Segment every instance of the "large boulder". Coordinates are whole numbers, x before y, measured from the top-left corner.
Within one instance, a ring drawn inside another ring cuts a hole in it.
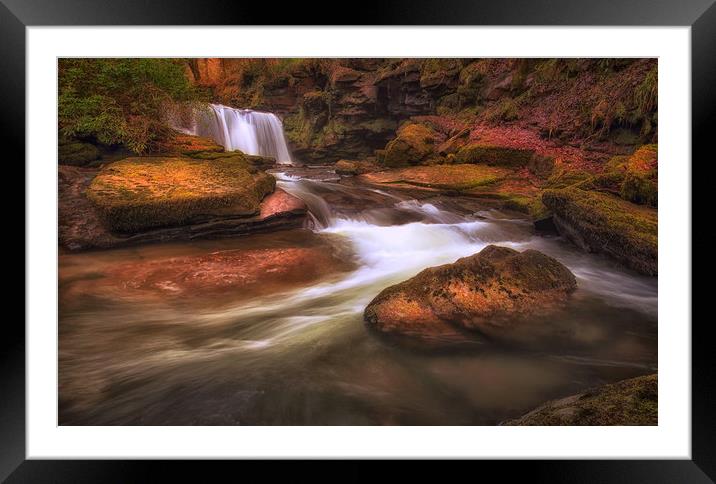
[[[658,275],[658,234],[657,213],[655,209],[636,205],[609,194],[569,187],[570,188],[545,190],[542,196],[543,203],[553,214],[553,220],[560,233],[586,251],[607,254],[631,268],[646,275]]]
[[[491,245],[476,254],[460,259],[455,263],[426,269],[411,279],[385,289],[368,305],[364,313],[364,318],[369,327],[386,334],[410,337],[429,342],[449,343],[464,341],[466,333],[475,332],[489,338],[498,338],[508,335],[516,327],[530,324],[530,317],[549,314],[559,307],[577,287],[575,276],[555,259],[535,250],[517,251],[510,248]]]
[[[272,176],[257,170],[247,160],[237,157],[207,160],[178,157],[132,157],[109,165],[100,171],[88,187],[86,194],[112,232],[133,233],[159,227],[175,226],[202,221],[221,215],[249,216],[259,213],[260,201],[275,189],[275,180]]]
[[[408,123],[401,127],[398,132],[396,138],[392,140],[386,145],[385,152],[382,159],[384,164],[389,167],[397,167],[420,164],[436,154],[436,144],[438,137],[436,132],[424,124],[412,123]]]
[[[656,373],[594,388],[578,394],[549,402],[522,416],[502,423],[501,425],[520,426],[532,425],[543,426],[565,425],[570,426],[583,425],[594,426],[617,425],[646,425],[653,426],[658,425],[658,379]]]

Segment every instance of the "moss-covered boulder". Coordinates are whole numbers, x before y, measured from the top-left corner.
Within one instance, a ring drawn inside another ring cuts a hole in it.
[[[545,190],[542,196],[543,203],[553,213],[555,225],[561,233],[585,250],[609,255],[632,269],[647,275],[656,275],[658,271],[658,243],[657,211],[653,209],[633,204],[612,195],[570,187],[557,190]]]
[[[490,245],[475,255],[460,259],[455,263],[426,269],[411,279],[385,289],[368,305],[364,313],[364,318],[368,326],[382,333],[428,341],[457,342],[470,333],[497,338],[504,336],[517,326],[529,325],[531,316],[546,315],[558,308],[577,287],[575,276],[564,266],[553,258],[534,250],[518,251],[509,248]]]
[[[92,181],[86,192],[88,198],[98,211],[111,231],[123,233],[132,233],[158,227],[173,226],[200,221],[206,218],[219,215],[236,216],[246,216],[258,213],[261,200],[275,189],[275,180],[271,175],[255,170],[245,158],[239,157],[204,160],[180,157],[133,157],[114,163],[102,169]]]
[[[87,164],[100,158],[100,150],[93,144],[71,139],[63,139],[61,138],[58,145],[58,160],[59,164],[77,166],[82,166]]]
[[[624,179],[621,188],[621,197],[632,202],[656,207],[658,200],[658,146],[654,144],[652,145],[645,145],[636,150],[632,156],[630,156],[626,162]]]
[[[507,178],[510,174],[509,170],[497,167],[492,167],[484,165],[433,165],[431,166],[417,166],[366,174],[361,178],[365,181],[372,184],[384,184],[399,188],[404,185],[416,187],[454,192],[463,192],[480,187],[494,186],[498,182]]]
[[[408,123],[399,129],[396,138],[392,140],[386,145],[385,152],[382,157],[384,165],[390,167],[400,167],[410,165],[417,165],[435,155],[436,147],[435,145],[438,140],[437,133],[429,127],[422,124],[414,123]]]
[[[656,373],[594,388],[578,394],[549,402],[518,418],[501,423],[512,426],[521,425],[553,426],[557,425],[580,426],[584,425],[595,426],[617,425],[622,426],[658,426],[658,379]]]
[[[377,169],[374,163],[367,161],[348,160],[342,159],[336,162],[334,166],[337,174],[345,176],[353,176],[363,174]]]
[[[554,170],[554,171],[544,184],[544,188],[553,189],[558,189],[570,187],[586,181],[592,179],[592,174],[583,170],[561,167]]]
[[[511,167],[523,167],[528,166],[533,158],[534,154],[533,150],[500,146],[479,142],[472,142],[459,149],[456,154],[456,162],[465,164],[482,163],[494,166]]]

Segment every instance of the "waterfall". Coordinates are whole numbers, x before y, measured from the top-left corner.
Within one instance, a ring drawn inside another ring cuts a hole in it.
[[[208,110],[200,110],[196,111],[191,128],[182,130],[190,134],[211,138],[228,151],[239,150],[247,154],[271,157],[281,164],[293,164],[285,139],[281,120],[272,113],[233,108],[216,104],[210,104]]]

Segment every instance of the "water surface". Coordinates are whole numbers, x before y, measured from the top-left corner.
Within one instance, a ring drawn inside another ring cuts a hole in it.
[[[535,235],[531,224],[517,215],[483,208],[477,200],[409,195],[404,192],[376,189],[348,181],[338,182],[324,171],[307,169],[276,173],[281,187],[308,202],[312,219],[307,229],[233,239],[154,245],[60,256],[60,425],[493,425],[507,418],[516,417],[547,400],[575,393],[590,386],[655,372],[657,359],[657,281],[621,268],[600,256],[579,252],[560,238]],[[370,332],[361,321],[364,308],[383,288],[413,276],[421,270],[479,252],[490,243],[521,249],[535,248],[557,258],[577,275],[579,288],[563,312],[531,328],[514,344],[505,346],[479,341],[463,349],[432,351],[409,348]],[[101,281],[119,264],[227,250],[316,243],[316,239],[340,247],[353,266],[309,286],[291,287],[274,294],[206,294],[178,299],[124,298],[121,293],[94,292],[88,281]]]

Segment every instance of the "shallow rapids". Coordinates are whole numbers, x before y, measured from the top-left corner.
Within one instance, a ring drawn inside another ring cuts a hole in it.
[[[579,252],[560,238],[534,235],[532,225],[516,215],[483,208],[473,199],[415,196],[336,180],[335,175],[306,170],[275,173],[280,187],[305,201],[310,209],[310,239],[295,231],[227,240],[157,245],[60,256],[60,424],[219,425],[383,425],[492,425],[519,415],[549,399],[567,395],[595,385],[656,371],[657,356],[657,280],[633,274],[600,257]],[[508,348],[481,342],[459,351],[415,351],[368,332],[361,319],[364,308],[383,288],[409,278],[425,268],[451,262],[479,251],[490,243],[522,250],[533,247],[560,260],[577,275],[579,288],[566,309],[547,324],[550,331],[535,330],[523,335],[522,344]],[[128,260],[149,261],[163,257],[262,247],[312,244],[314,239],[333,245],[353,263],[353,269],[338,271],[314,284],[284,288],[273,294],[237,294],[235,298],[204,296],[195,300],[122,299],[122,294],[100,294],[77,287],[78,281],[102,280],[113,267]]]

